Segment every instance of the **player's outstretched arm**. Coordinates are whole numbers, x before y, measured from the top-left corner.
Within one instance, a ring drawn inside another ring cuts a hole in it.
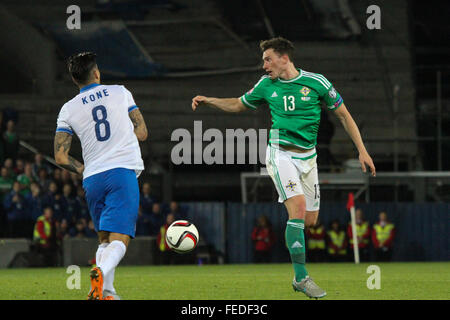
[[[146,125],[143,116],[140,111],[140,110],[136,108],[130,112],[129,111],[129,116],[134,126],[134,132],[136,135],[139,141],[144,141],[147,139],[148,133]]]
[[[354,120],[344,104],[343,102],[340,107],[335,110],[336,115],[344,126],[344,128],[351,138],[357,148],[359,152],[359,159],[363,172],[366,172],[366,165],[368,165],[370,169],[372,176],[376,176],[376,170],[372,159],[368,153],[365,147],[359,130]]]
[[[218,109],[228,112],[241,112],[247,109],[244,105],[239,98],[218,98],[199,96],[197,96],[192,99],[192,108],[194,111],[200,106],[204,105]]]
[[[84,170],[84,165],[69,155],[69,152],[71,147],[72,137],[69,133],[63,132],[56,132],[54,140],[54,157],[57,164],[61,167],[71,172],[77,173],[82,175]]]

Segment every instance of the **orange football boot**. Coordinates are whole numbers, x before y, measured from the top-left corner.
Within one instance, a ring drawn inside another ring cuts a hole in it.
[[[103,300],[103,275],[101,270],[99,267],[95,267],[91,269],[90,273],[91,287],[91,291],[89,292],[87,300]]]

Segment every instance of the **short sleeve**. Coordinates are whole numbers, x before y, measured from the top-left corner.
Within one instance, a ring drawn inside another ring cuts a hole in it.
[[[69,121],[70,119],[68,109],[63,106],[61,109],[57,119],[57,125],[56,132],[65,132],[70,134],[71,136],[74,133]]]
[[[128,109],[128,112],[132,112],[131,111],[138,108],[130,91],[128,90],[124,87],[126,98],[127,105]]]
[[[267,76],[263,76],[255,85],[253,88],[240,97],[241,102],[247,107],[252,109],[256,109],[260,106],[266,102],[264,95],[264,88],[263,83],[262,85],[263,80],[267,78]]]

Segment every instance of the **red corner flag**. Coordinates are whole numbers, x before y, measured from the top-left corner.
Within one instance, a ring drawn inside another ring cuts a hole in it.
[[[354,197],[353,193],[349,193],[348,198],[347,206],[347,210],[350,210],[350,208],[354,207]]]

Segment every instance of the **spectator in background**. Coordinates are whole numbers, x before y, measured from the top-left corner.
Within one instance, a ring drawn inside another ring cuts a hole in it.
[[[319,218],[318,218],[315,226],[307,228],[306,233],[307,238],[308,258],[310,262],[324,262],[326,259],[326,234],[325,229]]]
[[[87,220],[90,219],[90,216],[88,207],[85,196],[85,192],[82,186],[80,184],[77,188],[77,194],[75,198],[76,206],[76,214],[75,212],[76,219],[83,218]]]
[[[60,220],[62,221],[55,221],[56,236],[57,242],[61,247],[62,243],[62,240],[70,238],[69,231],[69,225],[67,220],[65,219]]]
[[[76,221],[76,223],[74,227],[70,229],[69,233],[71,237],[76,238],[85,238],[86,236],[86,229],[87,225],[86,220],[81,218]]]
[[[73,185],[70,172],[66,170],[62,170],[61,175],[61,183],[62,183],[64,187],[64,185],[68,185],[73,186]]]
[[[79,175],[73,172],[70,172],[70,182],[74,190],[75,190],[79,187],[82,187],[82,179],[80,179]]]
[[[15,124],[13,120],[9,120],[6,125],[6,130],[3,134],[4,151],[4,155],[6,158],[10,158],[14,160],[14,162],[17,158],[18,151],[19,145],[19,139],[15,129]]]
[[[62,177],[61,172],[62,174],[62,170],[58,168],[55,168],[52,174],[52,181],[54,181],[57,185],[59,190],[61,190],[63,188]]]
[[[38,177],[36,180],[39,184],[42,190],[46,191],[49,190],[49,186],[52,181],[48,178],[48,171],[44,168],[40,168],[38,172]]]
[[[19,115],[17,111],[14,108],[10,107],[5,107],[1,112],[1,117],[0,115],[1,123],[1,131],[3,132],[6,130],[7,124],[10,120],[17,124],[19,119]]]
[[[72,195],[72,188],[71,184],[64,184],[63,189],[63,195],[62,193],[59,203],[60,201],[61,209],[61,215],[58,219],[58,220],[67,219],[70,225],[75,223],[77,219],[76,215],[77,207],[77,202],[73,196]]]
[[[138,212],[138,216],[136,224],[136,236],[148,236],[150,235],[151,223],[150,215],[146,213],[143,212],[141,206],[139,206]]]
[[[8,171],[8,175],[11,179],[15,180],[17,176],[16,175],[14,171],[13,163],[14,163],[12,159],[10,158],[6,158],[4,162],[4,166],[7,170]]]
[[[44,203],[44,199],[42,195],[41,196],[40,188],[38,184],[34,182],[32,182],[30,186],[30,188],[31,192],[27,195],[25,197],[27,208],[32,220],[35,221],[43,214]]]
[[[149,182],[145,182],[142,186],[142,189],[140,197],[140,205],[142,208],[143,213],[151,214],[153,205],[156,202],[154,197],[151,194],[151,186]]]
[[[257,224],[254,228],[251,235],[254,245],[254,263],[267,263],[271,262],[271,257],[273,245],[275,242],[275,236],[270,222],[267,216],[263,215],[257,218]]]
[[[53,210],[53,215],[55,220],[60,220],[59,217],[62,217],[60,200],[61,196],[58,189],[57,185],[55,182],[51,181],[48,186],[48,189],[45,194],[44,197],[45,206],[50,206]],[[43,189],[41,186],[41,193]]]
[[[24,198],[20,193],[20,184],[16,180],[13,184],[12,190],[5,196],[3,204],[7,222],[8,226],[8,233],[9,237],[30,237],[26,234],[28,230],[27,225],[29,218],[26,211],[26,203]]]
[[[97,238],[97,232],[95,231],[95,227],[93,221],[91,220],[90,219],[87,225],[85,233],[86,237],[91,238]]]
[[[10,178],[9,177],[7,169],[3,166],[0,170],[0,200],[2,204],[4,199],[7,194],[11,191],[14,180]],[[0,211],[0,237],[6,237],[8,232],[7,227],[7,221],[3,206],[1,206]]]
[[[8,193],[9,193],[12,188],[14,181],[15,180],[11,178],[6,167],[2,167],[0,171],[0,191],[1,199],[3,202],[4,196]]]
[[[370,229],[369,222],[364,220],[364,216],[362,210],[358,208],[355,212],[356,228],[360,260],[361,261],[369,261],[369,247],[371,230]],[[347,230],[348,240],[349,238],[350,251],[352,255],[354,254],[353,249],[353,236],[351,222],[349,222]]]
[[[24,166],[24,170],[23,173],[17,176],[17,181],[20,183],[21,187],[21,192],[23,196],[27,196],[31,191],[30,188],[31,184],[35,181],[33,176],[32,173],[32,167],[30,163],[26,163]]]
[[[175,219],[175,220],[179,220],[184,218],[185,215],[184,214],[179,205],[177,201],[171,201],[169,205],[169,212],[167,213],[171,213],[174,215]]]
[[[13,169],[16,175],[17,176],[18,176],[23,173],[24,173],[25,164],[24,160],[20,159],[17,159],[15,163],[15,167]]]
[[[158,259],[159,264],[164,264],[162,265],[170,264],[174,264],[176,257],[176,253],[171,250],[167,244],[166,239],[166,233],[169,226],[175,221],[175,217],[173,214],[169,213],[166,218],[165,224],[160,227],[157,237],[157,243],[159,255]]]
[[[47,176],[51,175],[53,170],[52,169],[48,164],[44,162],[44,159],[42,155],[43,154],[37,153],[34,158],[34,162],[32,165],[33,171],[33,175],[34,175],[36,180],[40,179],[39,178],[39,173],[40,169],[45,169],[47,173]]]
[[[164,223],[164,217],[161,209],[161,205],[158,203],[153,203],[152,208],[152,210],[150,216],[150,235],[155,237],[158,233],[160,228]],[[144,210],[143,213],[145,213]]]
[[[53,212],[50,207],[46,207],[42,216],[38,217],[34,228],[33,239],[37,252],[43,255],[47,266],[55,266],[57,263],[57,251],[55,237],[56,233],[55,226],[53,222]]]
[[[332,262],[342,262],[346,261],[347,255],[347,245],[348,245],[345,231],[341,227],[338,220],[333,220],[330,225],[330,229],[327,233],[327,243],[329,260]]]
[[[392,252],[393,242],[395,235],[395,228],[394,224],[388,221],[387,212],[380,212],[379,217],[379,221],[373,225],[372,232],[372,242],[375,252],[375,257],[376,261],[390,261],[392,256]]]

